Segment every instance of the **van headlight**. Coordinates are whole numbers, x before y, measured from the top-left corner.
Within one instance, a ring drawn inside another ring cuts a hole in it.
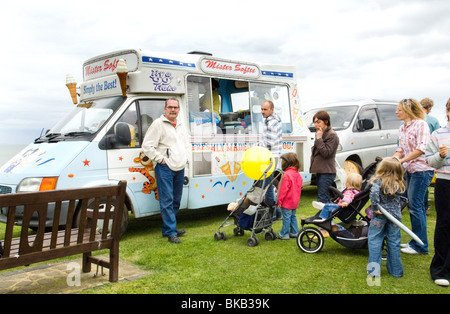
[[[26,178],[21,181],[18,186],[16,191],[17,193],[26,192],[32,192],[49,190],[53,190],[56,188],[56,184],[58,179],[58,177],[37,177],[33,178]]]
[[[337,152],[339,152],[343,150],[342,146],[341,145],[340,143],[337,148]]]

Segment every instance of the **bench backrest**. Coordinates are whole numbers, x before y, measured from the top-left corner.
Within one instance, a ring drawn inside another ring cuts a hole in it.
[[[96,246],[101,247],[100,242],[112,239],[119,241],[120,235],[120,228],[124,207],[124,202],[126,186],[126,181],[120,181],[118,185],[87,188],[72,189],[0,195],[0,208],[8,208],[6,228],[4,238],[2,259],[36,253],[44,251],[48,252],[52,251],[63,250],[62,254],[49,253],[47,259],[59,257],[74,252],[73,254],[82,253]],[[16,245],[13,240],[13,228],[15,224],[15,216],[17,208],[24,210],[21,226],[20,241],[18,248],[12,248]],[[60,221],[62,202],[69,202],[65,231],[60,231],[59,220]],[[53,225],[50,232],[46,226],[47,210],[50,203],[54,203]],[[32,216],[37,214],[39,224],[35,235],[29,237],[28,230]],[[98,219],[104,219],[102,233],[98,234],[97,227]],[[77,209],[77,216],[79,220],[78,228],[72,228]],[[106,199],[105,206],[100,206],[100,199]],[[107,229],[112,220],[112,230]]]

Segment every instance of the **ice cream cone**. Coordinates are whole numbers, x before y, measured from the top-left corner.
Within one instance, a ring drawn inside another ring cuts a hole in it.
[[[78,103],[76,89],[76,82],[74,78],[71,74],[67,74],[66,77],[66,85],[68,88],[70,92],[72,99],[73,103],[76,104]]]
[[[128,73],[117,73],[117,74],[119,78],[120,83],[122,92],[122,94],[125,98],[126,94],[127,82],[127,77]]]
[[[226,162],[224,165],[220,166],[221,170],[227,175],[231,182],[235,181],[234,180],[233,176],[231,172],[231,168],[229,162]]]
[[[126,94],[127,82],[128,69],[126,63],[124,59],[119,59],[118,66],[117,64],[116,74],[118,75],[121,87],[122,93],[122,94],[125,98]]]
[[[68,88],[70,92],[70,94],[72,98],[73,104],[77,104],[78,103],[76,89],[76,83],[72,83],[70,84],[66,84],[66,85]]]
[[[240,163],[236,162],[234,164],[233,180],[233,181],[236,180],[238,174],[241,169],[241,167]]]

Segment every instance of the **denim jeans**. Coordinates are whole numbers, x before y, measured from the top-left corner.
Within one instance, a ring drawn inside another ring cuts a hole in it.
[[[383,215],[374,214],[369,227],[368,236],[369,261],[368,268],[369,275],[380,277],[380,272],[382,257],[382,251],[383,241],[386,237],[387,247],[387,260],[386,265],[389,273],[394,277],[402,277],[403,273],[403,268],[401,260],[400,247],[401,237],[400,228],[391,222]]]
[[[333,186],[334,181],[336,177],[336,173],[317,173],[316,176],[317,180],[318,200],[318,201],[323,203],[325,204],[329,202],[330,200],[330,194],[328,188],[329,186]]]
[[[157,183],[157,187],[159,198],[162,221],[162,234],[169,237],[177,234],[176,225],[176,216],[179,210],[182,195],[184,180],[184,169],[177,171],[173,171],[165,164],[157,164],[155,168],[155,172]]]
[[[325,204],[321,211],[319,215],[319,217],[324,219],[328,219],[333,212],[341,206],[331,202],[329,202]]]
[[[408,199],[408,208],[410,215],[412,232],[413,232],[423,241],[424,245],[422,245],[412,240],[409,243],[410,247],[416,251],[423,254],[428,254],[427,226],[426,217],[426,210],[424,202],[424,197],[434,175],[434,171],[423,171],[411,173],[405,171],[405,179],[408,187],[406,192]]]
[[[280,231],[280,236],[283,237],[291,235],[289,234],[296,235],[299,233],[298,226],[296,215],[296,210],[292,210],[283,208],[281,206],[282,215],[283,213],[282,222],[282,228]]]

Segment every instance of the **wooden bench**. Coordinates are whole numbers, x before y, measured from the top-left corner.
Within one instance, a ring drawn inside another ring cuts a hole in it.
[[[90,272],[92,263],[109,269],[109,282],[116,282],[118,278],[120,229],[123,212],[126,187],[126,181],[120,181],[117,185],[86,188],[11,194],[0,195],[0,208],[8,208],[6,228],[3,243],[3,252],[0,261],[0,270],[12,268],[83,253],[82,272]],[[23,207],[20,237],[13,238],[13,228],[16,223],[16,210],[21,211]],[[63,202],[69,203],[65,230],[60,230],[59,222]],[[92,256],[92,251],[110,249],[109,262]],[[54,207],[53,224],[51,228],[46,226],[47,210],[50,203]],[[35,235],[29,235],[30,221],[33,215],[39,222]],[[103,219],[103,226],[101,234],[97,229],[99,219]],[[75,219],[77,219],[77,228],[73,228]],[[112,230],[107,230],[112,221]],[[106,206],[101,205],[101,200]]]

